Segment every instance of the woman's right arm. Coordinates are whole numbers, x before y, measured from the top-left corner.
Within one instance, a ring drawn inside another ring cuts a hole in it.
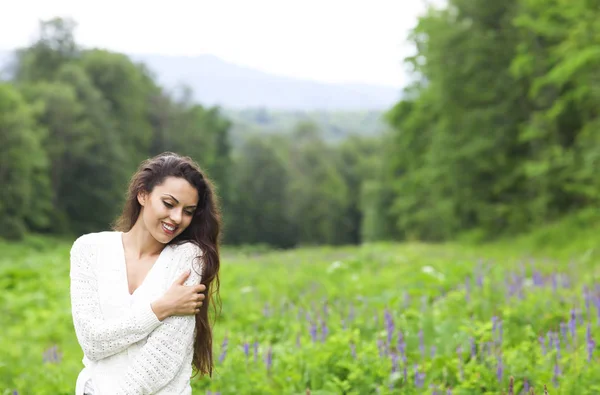
[[[160,301],[156,301],[154,306],[150,303],[137,306],[131,309],[126,315],[112,319],[103,319],[99,301],[97,279],[91,265],[97,247],[92,244],[86,244],[83,237],[79,237],[72,246],[70,254],[70,292],[73,322],[77,338],[82,349],[87,358],[95,361],[111,356],[125,349],[134,343],[146,337],[162,323],[159,317],[164,319],[168,314]],[[157,311],[153,311],[153,306]]]

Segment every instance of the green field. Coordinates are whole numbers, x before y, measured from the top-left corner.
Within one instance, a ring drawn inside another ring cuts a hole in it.
[[[582,228],[577,217],[518,240],[509,240],[486,246],[405,244],[379,244],[342,248],[308,248],[285,252],[224,249],[221,289],[223,309],[215,330],[216,373],[213,379],[194,382],[195,394],[304,394],[309,387],[312,394],[438,393],[467,394],[498,393],[507,388],[510,375],[515,377],[515,393],[521,393],[526,381],[541,395],[545,383],[550,394],[591,394],[600,392],[600,369],[595,345],[600,337],[600,301],[596,282],[599,269],[595,238],[598,229]],[[0,339],[0,394],[72,394],[82,355],[75,338],[70,315],[68,242],[31,236],[20,244],[0,243],[0,305],[2,309],[2,335]],[[590,289],[587,299],[583,289]]]

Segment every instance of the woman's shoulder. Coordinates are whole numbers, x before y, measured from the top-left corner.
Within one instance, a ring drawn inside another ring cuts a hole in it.
[[[73,244],[73,249],[80,248],[96,246],[106,246],[114,244],[115,238],[120,235],[120,232],[112,231],[102,231],[98,232],[87,233],[77,237]]]
[[[176,255],[181,255],[190,256],[190,255],[198,257],[203,255],[202,249],[195,243],[191,241],[184,241],[184,242],[172,244],[169,246],[172,248]]]

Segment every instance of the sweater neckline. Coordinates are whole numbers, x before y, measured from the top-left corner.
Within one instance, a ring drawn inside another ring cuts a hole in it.
[[[120,261],[119,268],[121,269],[124,280],[124,289],[125,293],[129,298],[133,298],[140,289],[145,286],[150,277],[155,270],[156,266],[160,263],[164,256],[168,247],[168,245],[163,248],[159,255],[154,263],[148,271],[146,275],[138,287],[130,294],[129,287],[129,282],[127,274],[127,266],[125,252],[125,248],[123,242],[123,232],[118,230],[117,235],[117,241]]]

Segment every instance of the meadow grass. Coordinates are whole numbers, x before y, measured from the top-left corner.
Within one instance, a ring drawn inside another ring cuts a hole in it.
[[[594,228],[581,228],[579,220],[571,218],[560,226],[546,228],[530,235],[483,246],[460,244],[399,244],[383,243],[343,247],[309,247],[288,251],[224,248],[221,277],[222,310],[214,330],[216,370],[213,379],[193,380],[194,394],[305,394],[309,388],[311,394],[488,394],[507,392],[510,376],[514,377],[514,393],[521,393],[533,387],[538,395],[547,384],[549,394],[591,394],[600,392],[600,372],[596,344],[600,336],[600,290]],[[30,236],[23,243],[0,243],[0,299],[2,327],[0,347],[0,394],[72,394],[82,357],[72,326],[69,297],[69,241]]]

